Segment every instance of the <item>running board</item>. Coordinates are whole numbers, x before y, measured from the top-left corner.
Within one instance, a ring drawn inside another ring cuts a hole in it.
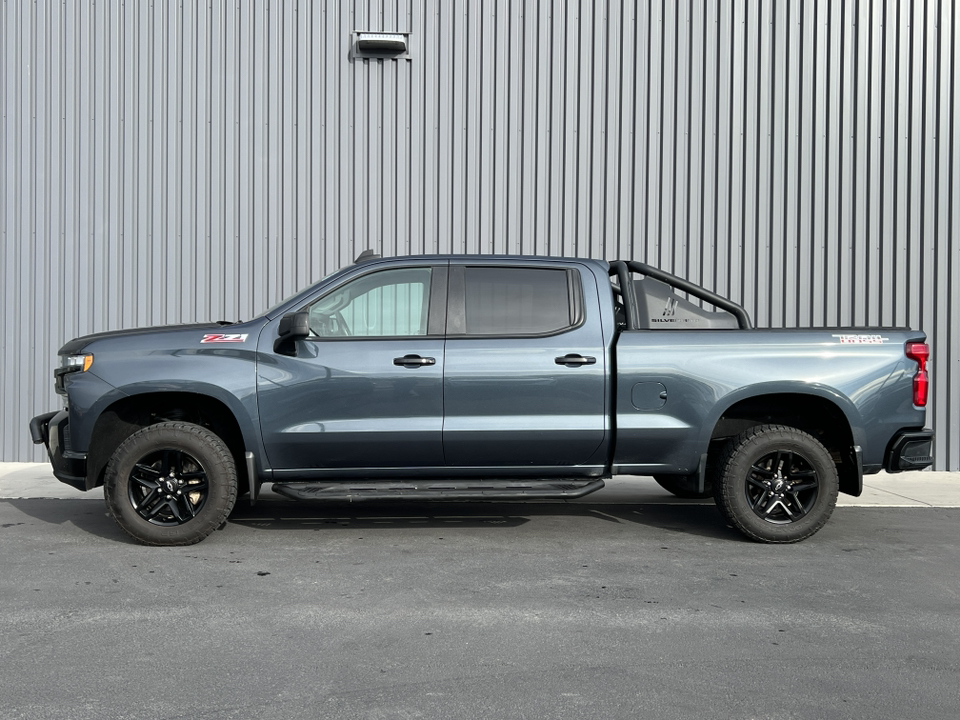
[[[432,480],[423,479],[403,481],[336,481],[293,483],[277,483],[272,486],[273,491],[290,499],[343,502],[401,500],[509,500],[532,499],[570,499],[582,497],[603,488],[605,483],[602,479],[464,480]]]

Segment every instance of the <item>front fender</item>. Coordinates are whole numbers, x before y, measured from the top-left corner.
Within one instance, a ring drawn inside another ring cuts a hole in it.
[[[257,398],[255,390],[239,395],[223,387],[207,382],[195,380],[186,382],[182,380],[172,381],[155,380],[132,383],[119,388],[125,395],[135,399],[139,395],[171,393],[186,393],[202,397],[214,398],[224,404],[235,418],[240,429],[245,448],[249,451],[253,451],[264,463],[266,459],[259,430],[259,422]]]
[[[95,425],[103,411],[118,401],[127,397],[125,393],[102,379],[93,371],[72,373],[66,376],[66,387],[68,394],[69,421],[72,451],[84,454],[88,452]]]

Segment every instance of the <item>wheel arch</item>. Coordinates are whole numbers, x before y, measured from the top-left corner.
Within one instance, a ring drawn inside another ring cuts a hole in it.
[[[751,426],[762,424],[773,424],[794,427],[815,437],[827,448],[836,463],[840,481],[840,492],[857,496],[862,493],[862,469],[856,448],[860,445],[861,425],[858,411],[848,399],[831,389],[808,384],[797,387],[778,386],[730,395],[704,424],[701,439],[701,453],[708,453],[708,463],[717,460],[725,442]]]
[[[87,469],[87,490],[103,484],[106,466],[110,458],[124,440],[139,429],[162,422],[174,420],[189,422],[208,428],[226,443],[234,459],[238,476],[243,487],[246,480],[244,456],[246,449],[254,446],[241,424],[237,412],[221,399],[212,395],[194,392],[147,390],[118,399],[101,412],[95,424],[88,454]]]

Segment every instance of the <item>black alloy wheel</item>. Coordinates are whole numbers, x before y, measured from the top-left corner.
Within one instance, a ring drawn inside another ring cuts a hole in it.
[[[177,526],[195,518],[205,505],[209,494],[209,484],[206,471],[197,459],[185,451],[173,449],[164,449],[147,454],[137,462],[129,476],[128,487],[129,500],[139,516],[152,524],[162,526]]]
[[[766,521],[775,524],[787,524],[799,521],[815,507],[820,485],[819,476],[811,462],[798,452],[787,450],[777,450],[762,457],[752,465],[745,487],[748,503],[755,514]]]

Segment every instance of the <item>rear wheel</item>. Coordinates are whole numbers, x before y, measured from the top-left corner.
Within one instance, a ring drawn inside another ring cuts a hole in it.
[[[827,522],[835,507],[839,489],[837,469],[827,449],[811,435],[792,427],[773,425],[762,425],[748,429],[730,441],[722,457],[715,496],[718,507],[730,522],[751,539],[769,543],[790,543],[800,541],[814,534]]]
[[[237,494],[237,475],[233,457],[221,438],[201,426],[180,422],[165,422],[143,428],[130,436],[120,445],[108,463],[105,475],[104,490],[108,509],[121,527],[136,540],[148,545],[188,545],[201,541],[223,523],[234,505]]]
[[[655,475],[654,480],[663,488],[679,498],[699,499],[713,497],[714,493],[713,484],[709,476],[705,480],[703,492],[698,489],[699,479],[698,473],[688,475]]]

